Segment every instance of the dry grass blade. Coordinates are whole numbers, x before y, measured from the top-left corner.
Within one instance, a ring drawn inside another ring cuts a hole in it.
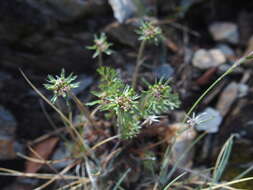
[[[241,179],[237,180],[234,180],[232,181],[219,184],[213,185],[210,187],[203,189],[201,190],[208,190],[212,189],[213,190],[221,188],[224,188],[230,185],[231,185],[247,181],[253,180],[253,177],[250,177]]]
[[[106,139],[98,143],[91,148],[91,150],[94,150],[98,147],[102,145],[115,139],[120,138],[120,135],[115,135],[117,136],[113,136]]]
[[[8,169],[4,168],[0,168],[0,175],[7,176],[27,177],[31,178],[44,179],[52,179],[54,176],[57,179],[62,179],[62,177],[58,175],[54,174],[42,173],[44,174],[36,173],[28,173],[22,172],[15,170]],[[81,178],[81,177],[69,175],[63,175],[64,179],[67,180],[74,180],[81,179],[85,181],[88,183],[89,181],[89,179],[84,177]]]
[[[59,160],[44,160],[31,157],[24,155],[18,152],[17,155],[18,156],[26,160],[28,160],[36,163],[45,164],[54,164],[66,161],[67,159],[68,161],[68,158],[64,158]]]
[[[60,173],[56,175],[48,181],[39,187],[38,187],[34,190],[41,190],[45,188],[49,185],[52,184],[56,179],[57,181],[57,176],[61,177],[61,179],[64,179],[64,176],[62,176],[77,164],[75,163],[71,165],[70,165],[63,169]]]
[[[168,190],[170,186],[172,186],[175,182],[186,174],[186,172],[182,173],[182,174],[178,176],[174,179],[167,185],[166,186],[163,190]]]
[[[74,132],[75,134],[78,138],[78,144],[82,145],[85,150],[89,152],[90,152],[89,148],[87,146],[84,142],[82,137],[81,136],[75,128],[72,123],[60,110],[45,97],[32,83],[27,77],[21,69],[20,71],[22,75],[26,81],[38,95],[54,109],[60,116],[64,121],[65,122],[67,123]]]

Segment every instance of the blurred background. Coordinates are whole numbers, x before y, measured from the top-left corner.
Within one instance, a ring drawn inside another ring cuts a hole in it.
[[[87,0],[1,0],[0,4],[0,167],[24,170],[26,161],[16,156],[16,152],[27,153],[26,144],[43,135],[54,131],[45,113],[49,114],[57,125],[62,123],[51,108],[45,104],[25,81],[21,74],[20,68],[37,88],[49,98],[53,95],[43,87],[48,74],[59,74],[63,67],[67,73],[75,72],[81,84],[76,93],[82,100],[89,100],[91,96],[88,91],[96,86],[98,78],[96,72],[97,60],[92,58],[93,52],[85,48],[93,44],[94,35],[105,32],[113,46],[114,53],[110,56],[104,56],[104,63],[118,69],[123,73],[124,78],[128,80],[134,68],[139,42],[136,32],[137,26],[136,21],[144,17],[149,17],[156,20],[161,27],[166,38],[166,43],[155,47],[149,47],[146,52],[147,56],[147,64],[143,67],[142,75],[148,78],[157,78],[164,77],[173,79],[173,84],[180,95],[183,104],[175,117],[188,109],[200,94],[237,59],[253,50],[253,1],[247,0],[234,1],[228,0]],[[226,176],[228,177],[252,167],[253,149],[253,128],[252,63],[240,67],[232,74],[224,80],[208,95],[200,106],[199,110],[211,109],[219,114],[219,120],[214,133],[208,135],[200,147],[199,156],[191,159],[198,165],[211,165],[220,145],[233,133],[237,134],[237,139]],[[16,178],[6,178],[0,177],[0,189],[11,190],[31,189],[30,185],[24,185],[16,182]],[[250,182],[243,186],[250,190]]]

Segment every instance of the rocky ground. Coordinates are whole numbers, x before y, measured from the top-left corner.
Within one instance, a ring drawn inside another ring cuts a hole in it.
[[[27,144],[32,143],[39,137],[54,131],[48,119],[47,114],[52,118],[57,126],[62,126],[61,121],[50,107],[46,105],[24,80],[19,69],[21,69],[40,91],[50,98],[51,94],[43,88],[47,74],[59,73],[61,68],[65,68],[67,72],[73,72],[78,74],[81,85],[74,93],[86,101],[92,98],[88,91],[97,85],[97,76],[95,72],[98,62],[92,58],[92,52],[85,47],[91,45],[95,34],[105,32],[112,43],[115,51],[111,56],[105,57],[105,64],[117,68],[125,79],[129,80],[135,64],[137,48],[139,43],[135,30],[140,16],[148,15],[158,20],[166,38],[166,44],[148,48],[146,52],[147,57],[141,75],[150,79],[165,77],[172,78],[172,84],[180,95],[182,102],[181,108],[172,114],[173,121],[179,121],[189,107],[210,84],[230,67],[237,59],[253,50],[253,3],[249,1],[234,2],[227,0],[222,1],[217,0],[207,1],[203,0],[175,1],[149,0],[142,4],[136,4],[130,1],[112,0],[107,1],[103,0],[38,0],[10,0],[0,2],[0,167],[16,169],[23,171],[27,169],[25,160],[17,156],[15,152],[28,153]],[[253,111],[252,80],[252,63],[248,63],[237,68],[231,75],[220,82],[215,89],[209,93],[199,107],[198,112],[206,112],[214,115],[216,119],[207,124],[211,126],[209,133],[200,145],[196,145],[199,151],[186,162],[194,163],[195,167],[211,166],[219,148],[232,133],[236,133],[237,138],[229,167],[226,172],[225,178],[229,178],[252,166]],[[7,190],[25,190],[34,189],[32,184],[41,182],[14,178],[0,177],[0,188]],[[53,138],[51,159],[59,159],[68,155],[64,145]],[[58,169],[68,165],[68,162],[54,166]],[[244,184],[246,190],[251,184]],[[198,131],[202,130],[200,125]]]

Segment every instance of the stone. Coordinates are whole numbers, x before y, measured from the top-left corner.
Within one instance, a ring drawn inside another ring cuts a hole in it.
[[[219,66],[226,62],[226,59],[224,54],[218,49],[212,49],[208,50],[204,49],[200,49],[196,51],[193,57],[193,59],[192,61],[194,66],[200,69],[208,69],[210,68]]]
[[[223,118],[219,111],[216,110],[216,109],[209,107],[208,106],[201,114],[200,112],[202,122],[200,122],[195,126],[196,130],[200,131],[204,131],[208,133],[217,133],[219,131],[219,127],[221,123]]]
[[[77,88],[72,89],[72,92],[76,95],[77,95],[85,90],[92,84],[94,80],[93,77],[85,75],[86,74],[82,74],[78,76],[78,78],[77,82],[79,82],[79,87]]]
[[[92,57],[92,52],[87,50],[85,46],[92,43],[93,38],[93,34],[89,32],[91,28],[97,28],[99,25],[92,21],[95,25],[84,27],[80,27],[80,24],[76,24],[73,22],[86,16],[85,15],[90,13],[95,14],[100,11],[100,6],[102,10],[106,3],[104,0],[96,0],[92,1],[84,0],[47,0],[43,1],[39,0],[26,0],[22,1],[18,0],[11,0],[7,1],[0,1],[0,15],[1,19],[0,26],[0,42],[1,60],[0,65],[6,68],[18,68],[25,65],[31,68],[52,73],[53,72],[57,72],[63,68],[70,71],[79,72],[93,70],[96,66]],[[71,23],[71,27],[63,25],[61,23]],[[91,22],[85,20],[84,23]],[[79,34],[78,36],[74,34]]]
[[[194,148],[187,152],[188,153],[185,152],[194,140],[197,134],[194,128],[188,128],[188,125],[186,124],[180,123],[176,123],[174,124],[169,126],[170,129],[178,132],[178,136],[177,134],[176,137],[175,141],[172,145],[172,165],[177,162],[181,155],[185,154],[185,155],[180,161],[178,164],[179,167],[185,168],[189,168],[191,167],[193,162]]]
[[[17,123],[13,115],[7,110],[1,106],[0,107],[0,160],[13,159],[16,157],[16,151],[20,151],[22,149],[19,144],[15,141],[15,135],[17,124]]]
[[[228,59],[232,57],[235,57],[235,53],[233,49],[226,44],[219,44],[217,45],[217,49],[219,49],[226,57]]]
[[[64,160],[54,164],[53,165],[55,168],[60,169],[64,168],[72,163],[72,160],[67,158],[70,158],[71,156],[71,151],[67,149],[66,145],[64,143],[60,143],[58,147],[55,152],[54,152],[52,156],[52,160],[58,160],[67,159],[65,160]]]
[[[5,82],[11,79],[12,78],[10,74],[5,72],[1,72],[0,70],[0,91],[2,87],[3,88],[5,86]]]
[[[249,90],[250,89],[248,85],[241,83],[240,83],[238,87],[239,87],[238,91],[239,89],[238,96],[239,98],[244,97],[248,94]]]
[[[173,75],[175,71],[174,71],[173,67],[172,67],[168,64],[164,64],[160,66],[156,68],[155,67],[154,73],[156,78],[157,77],[159,79],[161,78],[166,79],[166,80],[171,78]]]
[[[239,87],[238,83],[234,82],[231,82],[223,91],[220,96],[218,101],[216,107],[219,112],[223,117],[227,115],[227,114],[230,110],[231,107],[237,98],[239,93]]]
[[[138,39],[138,37],[135,31],[136,31],[137,27],[130,21],[123,24],[118,24],[120,23],[115,22],[109,25],[105,28],[105,32],[109,35],[108,36],[118,43],[120,43],[120,44],[134,48],[136,48],[139,42]]]
[[[66,21],[75,19],[80,17],[84,15],[97,13],[98,10],[99,12],[99,7],[105,5],[105,1],[101,0],[95,0],[91,1],[87,0],[44,0],[40,2],[42,2],[42,6],[47,6],[48,9],[54,14],[62,19],[66,20]],[[36,4],[39,1],[35,1]]]
[[[114,17],[118,20],[118,22],[122,23],[124,22],[136,13],[137,9],[135,5],[132,0],[109,0],[109,2],[112,8],[114,13]]]
[[[238,27],[235,23],[225,22],[215,22],[209,26],[209,32],[210,32],[212,36],[215,41],[221,41],[230,43],[234,44],[238,44],[239,40],[239,34]]]
[[[10,112],[1,106],[0,107],[0,135],[3,136],[14,136],[15,134],[16,129],[17,125],[16,119],[14,117]]]

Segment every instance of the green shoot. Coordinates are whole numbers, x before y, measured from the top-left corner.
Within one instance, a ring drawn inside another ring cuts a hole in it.
[[[116,117],[116,122],[120,133],[122,138],[125,139],[131,138],[135,136],[139,133],[141,126],[145,124],[151,124],[152,122],[156,122],[160,115],[176,108],[179,106],[180,102],[177,94],[172,93],[172,90],[168,83],[161,80],[153,85],[148,85],[148,89],[146,91],[142,91],[140,95],[137,94],[133,88],[125,84],[119,77],[117,73],[114,69],[107,67],[101,67],[97,70],[101,77],[100,85],[99,86],[100,90],[92,93],[99,98],[96,100],[87,104],[91,106],[98,104],[101,111],[108,111]],[[141,125],[141,123],[144,119],[144,121]]]
[[[107,37],[106,37],[105,33],[101,33],[100,37],[99,37],[96,35],[95,34],[94,41],[94,45],[86,47],[88,48],[86,49],[93,50],[96,52],[93,54],[93,58],[99,57],[99,66],[102,66],[103,64],[102,58],[102,54],[111,55],[112,51],[110,48],[112,45],[112,43],[110,43],[107,41]]]
[[[51,99],[52,103],[55,103],[58,97],[68,98],[67,97],[68,93],[72,90],[70,89],[76,88],[79,86],[79,82],[77,82],[73,83],[74,80],[76,80],[77,76],[73,75],[72,73],[68,76],[66,78],[65,74],[65,70],[63,68],[59,76],[53,77],[52,75],[48,75],[48,77],[47,84],[44,84],[45,88],[49,90],[53,91],[54,95]]]

